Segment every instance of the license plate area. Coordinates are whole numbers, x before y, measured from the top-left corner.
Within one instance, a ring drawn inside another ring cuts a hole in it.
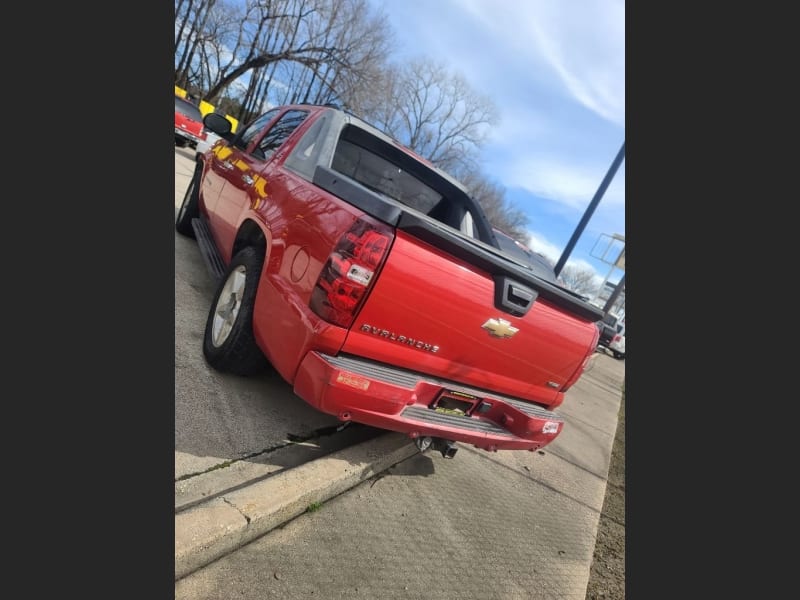
[[[430,406],[436,413],[469,417],[476,409],[481,402],[481,398],[462,392],[447,390],[442,390]]]

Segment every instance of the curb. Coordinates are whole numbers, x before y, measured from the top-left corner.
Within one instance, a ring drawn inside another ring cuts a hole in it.
[[[339,451],[277,474],[271,477],[194,507],[176,515],[175,524],[175,581],[203,567],[305,512],[310,504],[328,500],[419,452],[408,436],[397,433],[391,433]]]

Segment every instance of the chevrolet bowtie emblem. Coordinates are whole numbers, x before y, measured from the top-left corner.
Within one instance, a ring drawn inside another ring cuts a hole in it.
[[[509,338],[518,332],[518,328],[512,326],[510,322],[501,318],[497,319],[491,318],[482,325],[482,328],[486,329],[492,336],[502,338]]]

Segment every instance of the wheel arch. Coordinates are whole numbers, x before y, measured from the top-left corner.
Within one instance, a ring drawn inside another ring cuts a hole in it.
[[[246,218],[240,225],[232,248],[231,256],[235,256],[239,252],[246,247],[253,247],[258,249],[264,257],[264,264],[266,264],[267,258],[267,250],[270,239],[269,233],[262,224],[250,218]]]

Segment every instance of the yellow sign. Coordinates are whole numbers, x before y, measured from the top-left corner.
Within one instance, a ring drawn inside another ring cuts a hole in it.
[[[199,104],[199,108],[203,116],[210,113],[214,112],[215,106],[203,100],[201,100]],[[231,116],[226,114],[225,118],[231,122],[231,131],[236,132],[238,125],[238,120]],[[177,86],[174,86],[175,95],[185,98],[187,97],[187,91]]]

